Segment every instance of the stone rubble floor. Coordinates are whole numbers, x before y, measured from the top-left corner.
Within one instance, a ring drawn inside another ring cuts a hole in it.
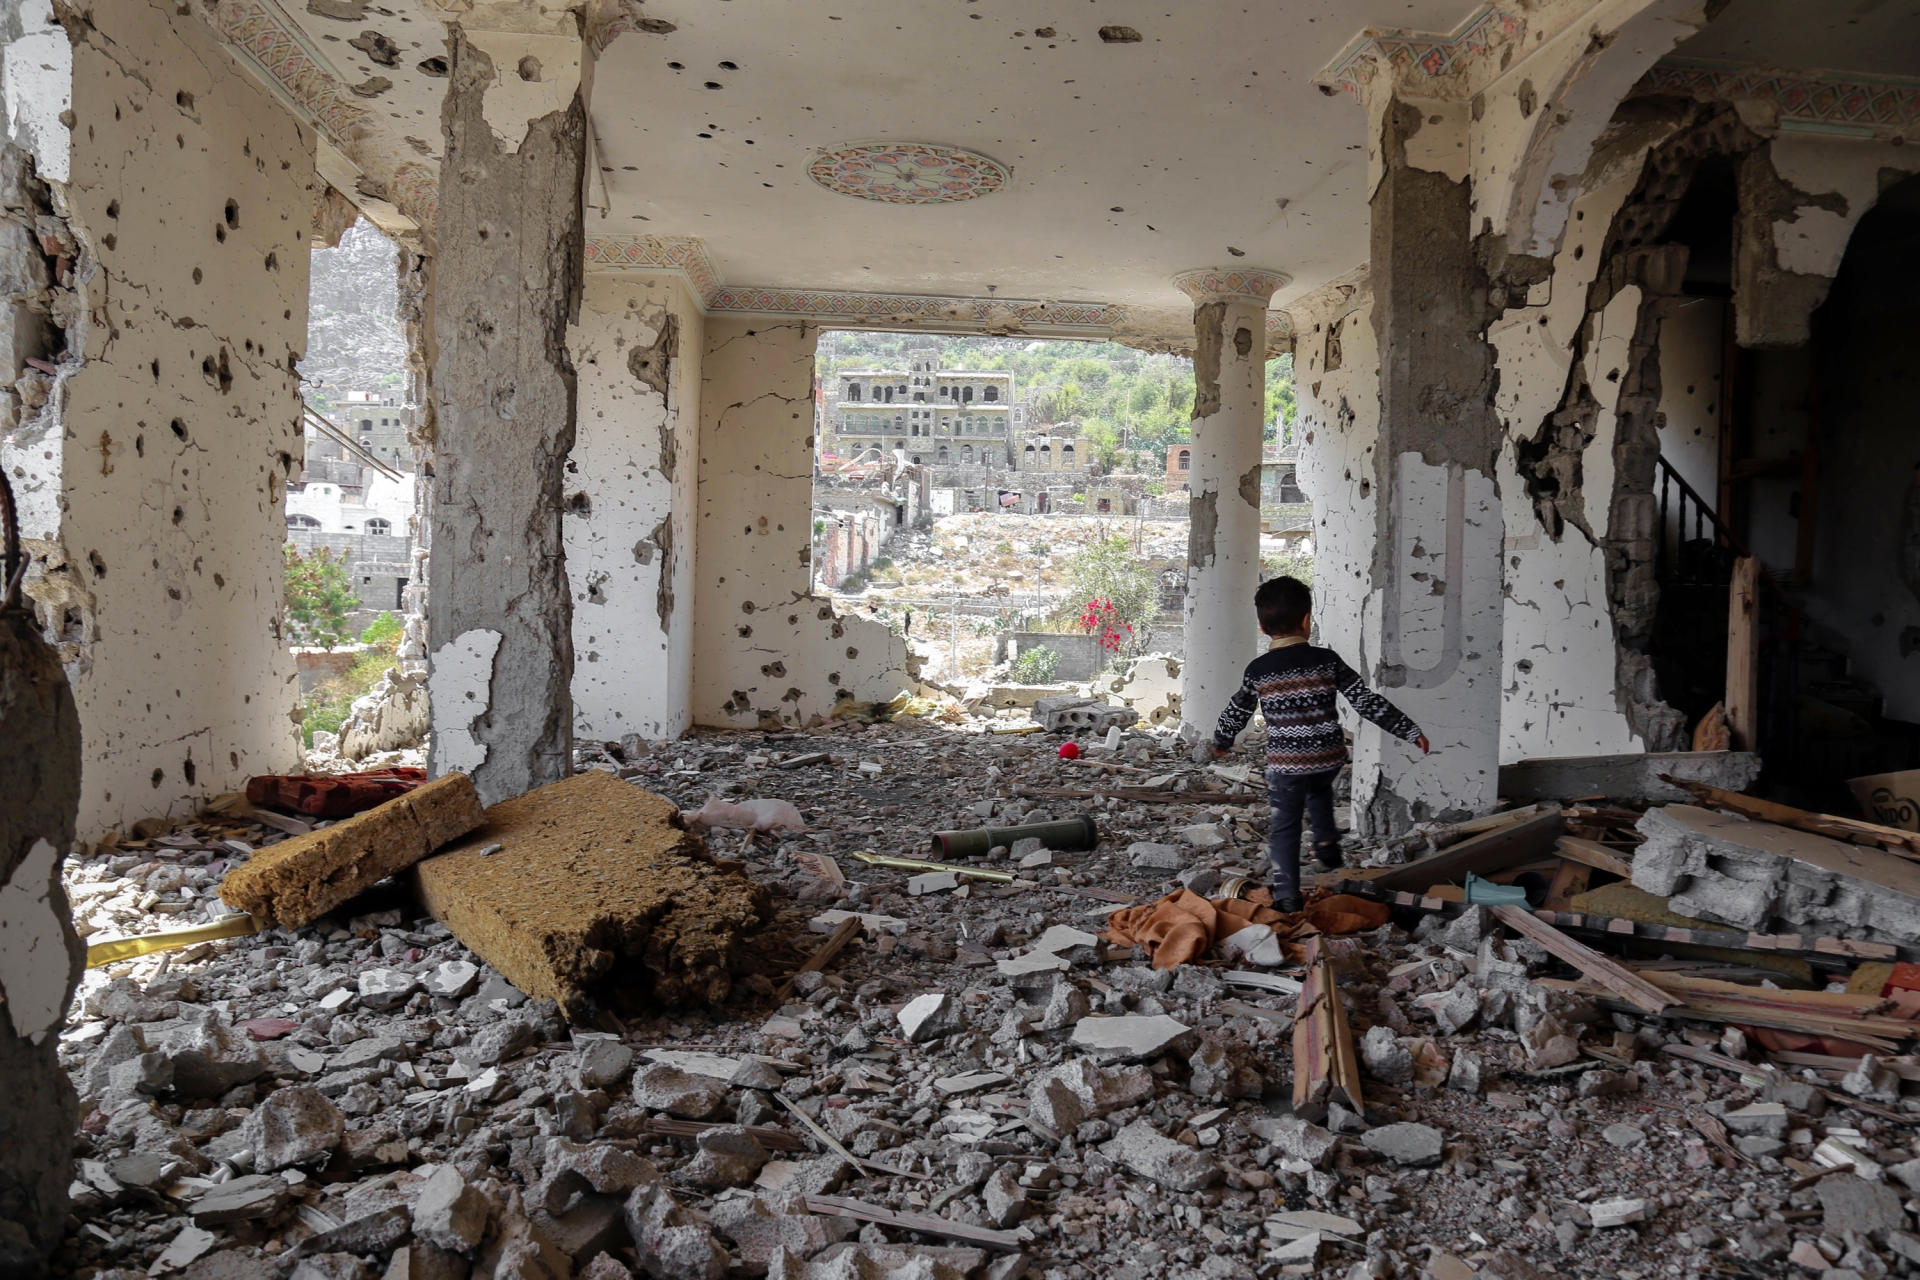
[[[1288,1116],[1292,996],[1223,985],[1225,966],[1152,971],[1139,951],[1083,945],[1062,950],[1064,971],[1001,973],[1050,927],[1097,932],[1112,905],[1081,890],[1118,890],[1150,902],[1181,882],[1128,863],[1134,841],[1181,845],[1190,883],[1261,869],[1265,798],[1201,765],[1171,736],[1135,732],[1089,760],[1141,770],[1120,780],[1194,792],[1191,805],[1017,798],[1015,786],[1100,787],[1101,769],[1056,758],[1057,735],[1003,735],[904,720],[801,734],[699,732],[636,761],[589,758],[693,810],[709,799],[788,798],[809,820],[806,834],[713,832],[711,848],[772,887],[789,957],[822,941],[805,922],[833,908],[894,919],[775,1003],[776,971],[744,974],[726,1007],[662,1011],[572,1028],[482,964],[395,889],[309,927],[201,945],[88,972],[60,1050],[83,1104],[70,1234],[56,1257],[56,1275],[123,1277],[681,1277],[1232,1277],[1823,1276],[1825,1280],[1914,1274],[1920,1166],[1911,1129],[1775,1084],[1770,1107],[1739,1077],[1659,1053],[1701,1025],[1614,1015],[1529,982],[1552,963],[1535,946],[1482,939],[1473,917],[1388,927],[1334,944],[1343,1000],[1366,1066],[1364,1119],[1336,1107],[1325,1129]],[[98,937],[204,921],[224,867],[277,834],[241,821],[201,820],[68,866],[76,917]],[[1026,882],[909,896],[908,873],[866,866],[845,855],[857,849],[925,858],[928,830],[1082,812],[1098,816],[1101,847],[1017,870]],[[1017,1234],[1021,1253],[997,1253],[807,1208],[804,1195],[831,1195]],[[1074,1045],[1075,1026],[1100,1015],[1177,1019],[1177,1036],[1150,1035],[1097,1061]],[[1880,1182],[1841,1172],[1803,1188],[1778,1156],[1805,1158],[1835,1133],[1886,1167]],[[1739,1157],[1708,1141],[1695,1120],[1728,1114]],[[805,1129],[793,1109],[816,1119],[860,1162],[851,1166]],[[836,855],[845,887],[807,871],[795,854]],[[658,1133],[662,1118],[715,1124],[696,1138]],[[782,770],[780,760],[817,751],[829,762]],[[1614,1059],[1572,1055],[1574,1040]]]

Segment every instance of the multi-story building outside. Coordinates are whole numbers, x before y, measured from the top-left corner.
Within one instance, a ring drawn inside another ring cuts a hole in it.
[[[1015,401],[1015,381],[1012,372],[940,369],[938,348],[909,348],[906,370],[844,370],[827,393],[826,413],[830,438],[828,451],[842,458],[858,458],[870,451],[902,454],[910,464],[928,466],[973,465],[1014,468],[1020,464],[1011,455],[1014,431],[1025,419]]]
[[[352,448],[310,423],[304,424],[305,461],[300,479],[288,485],[286,501],[287,538],[304,556],[324,545],[345,561],[361,606],[349,616],[356,631],[382,612],[405,612],[407,587],[415,574],[413,548],[414,519],[421,483],[415,450],[406,435],[416,409],[393,391],[351,392],[324,419],[358,448]]]

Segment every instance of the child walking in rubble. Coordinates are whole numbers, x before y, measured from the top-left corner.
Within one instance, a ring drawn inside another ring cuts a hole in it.
[[[1299,877],[1303,808],[1313,830],[1315,864],[1324,871],[1342,864],[1339,835],[1334,822],[1332,785],[1349,754],[1336,711],[1335,694],[1343,695],[1356,712],[1392,735],[1429,752],[1430,743],[1418,725],[1385,698],[1367,688],[1359,676],[1335,651],[1309,644],[1312,620],[1310,587],[1286,575],[1262,582],[1253,599],[1262,631],[1272,638],[1270,649],[1247,666],[1241,685],[1219,717],[1211,746],[1216,757],[1226,754],[1259,705],[1267,726],[1267,775],[1270,792],[1269,857],[1273,867],[1272,897],[1277,911],[1289,914],[1303,909]]]

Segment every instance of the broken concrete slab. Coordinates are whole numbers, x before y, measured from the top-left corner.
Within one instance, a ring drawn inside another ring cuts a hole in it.
[[[450,773],[369,810],[328,827],[269,846],[227,874],[219,889],[225,904],[292,928],[306,925],[387,878],[419,863],[440,847],[474,830],[486,819],[471,780],[462,773]]]
[[[1635,853],[1633,885],[1668,899],[1674,912],[1754,930],[1776,919],[1785,922],[1784,930],[1900,944],[1920,935],[1920,866],[1876,849],[1844,843],[1812,833],[1687,805],[1673,805],[1647,811],[1636,826],[1648,839]]]
[[[1137,1061],[1153,1057],[1165,1051],[1187,1047],[1192,1037],[1191,1028],[1170,1015],[1130,1016],[1116,1017],[1086,1017],[1075,1026],[1072,1037],[1073,1044],[1107,1060]]]
[[[946,1036],[964,1028],[964,1017],[956,1001],[948,993],[928,993],[912,1000],[898,1012],[897,1019],[904,1035],[912,1043],[921,1043]]]
[[[1202,1190],[1220,1177],[1219,1164],[1211,1155],[1168,1138],[1144,1121],[1137,1121],[1121,1130],[1106,1148],[1120,1163],[1171,1191],[1192,1192]]]
[[[1444,1151],[1444,1137],[1438,1129],[1420,1123],[1402,1122],[1368,1130],[1362,1137],[1364,1145],[1377,1155],[1386,1157],[1403,1166],[1418,1167],[1438,1164]]]
[[[1136,841],[1128,847],[1129,862],[1134,868],[1178,871],[1187,865],[1187,855],[1176,845],[1147,841]]]
[[[734,986],[729,968],[744,937],[760,930],[768,915],[768,891],[741,874],[711,864],[700,838],[673,825],[678,806],[601,771],[592,770],[491,806],[483,827],[452,848],[418,865],[415,871],[423,903],[459,940],[531,997],[554,999],[566,1012],[584,1014],[590,986],[616,974],[625,988],[667,1003],[724,1000]]]
[[[1616,800],[1664,804],[1689,803],[1689,793],[1661,779],[1661,775],[1703,783],[1735,792],[1744,791],[1759,776],[1762,760],[1756,753],[1723,751],[1719,752],[1659,752],[1594,756],[1540,758],[1500,766],[1498,794],[1517,803],[1600,795]]]

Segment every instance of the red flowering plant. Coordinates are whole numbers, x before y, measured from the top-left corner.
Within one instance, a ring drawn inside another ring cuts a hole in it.
[[[1132,638],[1134,627],[1122,617],[1118,608],[1109,598],[1095,598],[1089,600],[1082,609],[1079,621],[1082,630],[1097,637],[1103,649],[1115,654]]]

